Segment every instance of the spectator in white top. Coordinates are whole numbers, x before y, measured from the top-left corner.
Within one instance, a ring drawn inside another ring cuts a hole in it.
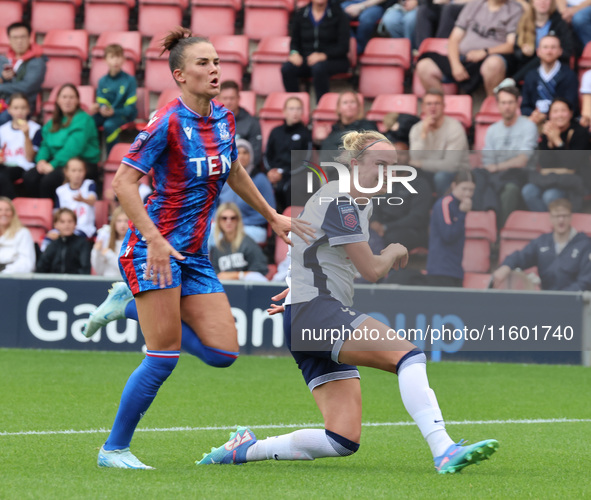
[[[56,190],[56,201],[55,208],[68,208],[75,212],[77,217],[77,222],[75,234],[91,238],[95,235],[96,231],[95,220],[95,212],[94,205],[97,199],[96,186],[95,182],[89,179],[85,179],[86,173],[86,166],[84,161],[79,158],[72,158],[67,163],[64,170],[64,174],[66,182]]]
[[[409,138],[410,144],[410,164],[416,168],[420,168],[423,174],[433,180],[437,194],[441,197],[450,186],[457,172],[467,165],[468,140],[463,125],[457,120],[444,114],[445,105],[443,92],[438,89],[429,89],[423,99],[424,118],[410,128]]]
[[[586,71],[581,80],[580,90],[582,105],[580,124],[584,127],[588,128],[591,127],[591,70]]]
[[[16,197],[14,183],[23,177],[24,172],[35,166],[34,158],[41,142],[41,126],[35,122],[27,119],[30,110],[28,101],[25,95],[21,93],[15,93],[8,99],[8,110],[11,120],[0,127],[0,195],[12,198]]]
[[[34,272],[36,256],[33,239],[28,229],[23,226],[19,219],[14,206],[10,199],[5,197],[0,197],[0,273],[5,274]]]
[[[91,264],[96,275],[121,278],[121,273],[119,267],[119,256],[121,247],[129,225],[129,219],[122,207],[117,207],[112,214],[110,224],[104,226],[98,230],[96,241],[91,253]]]

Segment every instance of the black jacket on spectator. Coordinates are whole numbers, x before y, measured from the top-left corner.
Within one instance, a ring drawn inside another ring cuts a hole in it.
[[[378,131],[376,122],[364,119],[360,119],[355,121],[348,125],[344,125],[342,122],[338,121],[333,125],[330,133],[326,139],[321,143],[321,150],[326,151],[337,151],[342,144],[342,136],[346,133],[355,130],[371,130]]]
[[[67,237],[60,237],[49,244],[45,251],[41,255],[38,261],[36,271],[40,273],[75,274],[90,274],[91,267],[90,260],[91,247],[89,241],[84,237],[76,235],[72,235]]]
[[[536,266],[542,283],[542,290],[582,291],[591,289],[591,264],[590,260],[591,240],[583,233],[577,233],[567,244],[560,253],[556,255],[554,238],[552,233],[547,233],[531,241],[526,247],[507,256],[502,264],[514,269],[518,268],[525,269]]]
[[[292,151],[307,151],[311,149],[311,134],[308,128],[301,122],[288,126],[285,122],[281,125],[276,127],[271,131],[267,144],[265,155],[265,164],[267,169],[276,168],[280,168],[284,170],[284,178],[291,175],[291,156]]]
[[[337,59],[346,58],[349,50],[350,29],[348,17],[339,6],[329,3],[325,15],[319,24],[315,27],[310,18],[311,4],[296,11],[292,20],[290,50],[298,51],[304,58],[314,52],[325,53],[329,59]]]
[[[396,197],[401,199],[402,203],[398,205],[389,204],[383,199],[373,201],[373,215],[371,221],[376,221],[384,225],[384,234],[383,238],[384,247],[392,243],[400,243],[410,250],[419,247],[426,247],[428,243],[428,234],[430,219],[430,212],[434,202],[433,191],[430,183],[420,176],[411,182],[417,193],[410,193],[407,188],[398,183],[394,185],[392,194],[384,195],[385,198]]]
[[[268,271],[267,260],[261,248],[249,236],[245,235],[241,244],[235,252],[232,251],[231,244],[224,240],[220,242],[221,249],[214,245],[210,250],[209,254],[212,265],[216,273],[236,271],[257,272],[266,275]]]
[[[550,17],[550,23],[549,34],[555,35],[560,41],[563,52],[560,61],[568,66],[570,58],[574,51],[573,37],[571,28],[562,18],[557,9]],[[518,69],[512,77],[518,82],[524,79],[525,75],[532,69],[536,68],[540,65],[540,61],[536,54],[530,57],[524,55],[519,46],[515,43],[514,51],[514,55],[518,63]]]
[[[260,167],[262,159],[262,136],[260,124],[257,118],[251,115],[248,111],[243,108],[239,108],[237,115],[235,115],[236,125],[236,139],[242,138],[248,141],[252,146],[254,154],[254,158],[251,160],[256,167]]]
[[[556,83],[556,92],[554,97],[560,97],[568,101],[574,111],[574,116],[578,116],[579,103],[578,102],[579,97],[578,92],[578,80],[576,74],[565,64],[561,64],[560,69],[554,79]],[[525,77],[522,93],[521,113],[525,116],[529,116],[536,108],[536,101],[540,98],[537,89],[539,83],[540,77],[538,70],[539,66],[529,71]]]

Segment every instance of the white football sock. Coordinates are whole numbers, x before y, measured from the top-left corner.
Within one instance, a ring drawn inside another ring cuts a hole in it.
[[[434,392],[430,389],[426,372],[426,364],[421,362],[410,364],[403,363],[398,372],[399,385],[401,397],[406,410],[416,423],[431,449],[433,457],[441,456],[453,442],[446,431],[444,421]]]
[[[248,448],[246,455],[246,462],[276,459],[274,460],[314,460],[315,458],[330,457],[337,457],[342,456],[331,443],[324,429],[306,429],[293,432],[289,434],[271,437],[258,441]]]

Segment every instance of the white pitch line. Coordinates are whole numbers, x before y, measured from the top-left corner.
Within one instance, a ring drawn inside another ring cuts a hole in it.
[[[555,418],[553,419],[525,419],[457,421],[448,421],[445,425],[491,425],[524,424],[567,423],[591,423],[591,419],[581,419]],[[0,436],[56,435],[83,434],[92,434],[109,433],[111,429],[104,429],[73,430],[37,431],[0,432]],[[189,431],[194,432],[207,431],[233,430],[238,426],[234,425],[232,426],[179,427],[161,428],[138,428],[135,432],[184,432]],[[254,425],[249,427],[253,429],[281,429],[323,427],[323,424],[317,423],[302,423],[300,424],[284,424]],[[403,421],[397,422],[369,422],[361,424],[364,427],[384,427],[407,426],[414,426],[415,422]]]

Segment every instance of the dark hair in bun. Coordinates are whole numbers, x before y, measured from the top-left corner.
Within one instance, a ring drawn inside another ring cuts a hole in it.
[[[189,29],[178,26],[169,32],[167,36],[161,41],[162,50],[161,55],[168,51],[170,52],[169,57],[169,66],[172,73],[176,69],[182,69],[184,62],[184,52],[186,47],[199,43],[211,43],[209,39],[204,37],[194,37]]]

